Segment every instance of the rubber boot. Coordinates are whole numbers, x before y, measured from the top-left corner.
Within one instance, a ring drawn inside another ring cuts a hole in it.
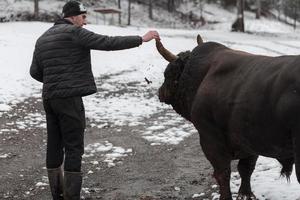
[[[49,184],[53,200],[63,200],[63,172],[61,167],[58,168],[48,169],[47,168]]]
[[[65,171],[64,174],[64,200],[80,200],[80,196],[82,184],[82,173],[80,172],[71,172]]]

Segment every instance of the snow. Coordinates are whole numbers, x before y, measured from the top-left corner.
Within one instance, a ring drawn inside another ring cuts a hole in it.
[[[199,193],[201,194],[193,194],[192,198],[196,198],[201,197],[205,195],[204,193]]]
[[[141,119],[146,119],[153,114],[167,111],[154,121],[152,126],[147,127],[146,131],[137,133],[153,146],[158,145],[177,145],[187,137],[196,132],[192,125],[173,112],[167,110],[171,107],[159,102],[156,94],[151,94],[152,91],[156,91],[163,81],[163,71],[167,64],[156,51],[153,41],[136,48],[124,51],[111,52],[93,51],[92,56],[93,71],[96,78],[101,84],[98,93],[84,98],[84,102],[87,116],[91,122],[91,126],[102,123],[96,126],[100,129],[108,125],[117,127],[125,125],[134,126],[141,124]],[[158,29],[165,46],[175,53],[185,50],[190,50],[196,46],[196,35],[200,33],[205,41],[216,41],[235,49],[243,50],[252,53],[274,56],[290,54],[299,55],[300,46],[299,33],[288,26],[271,20],[263,19],[259,21],[254,19],[254,15],[246,13],[246,30],[255,34],[230,33],[230,26],[235,16],[232,12],[222,10],[218,7],[211,5],[205,5],[207,10],[204,14],[207,19],[220,21],[219,24],[206,26],[200,30],[166,29]],[[29,68],[36,39],[53,24],[48,23],[34,22],[16,22],[14,23],[0,23],[0,52],[1,56],[0,63],[0,116],[15,108],[17,103],[22,101],[28,97],[40,97],[41,84],[33,80],[29,75]],[[252,177],[252,182],[253,191],[260,200],[287,200],[300,198],[299,184],[293,171],[290,183],[279,177],[280,167],[279,163],[272,159],[260,156]],[[104,162],[111,168],[133,153],[135,149],[116,146],[108,140],[86,145],[84,157],[93,159],[99,154],[103,155],[102,160],[91,160],[92,165],[98,166],[100,162]],[[110,35],[142,35],[150,28],[130,27],[124,28],[109,26],[90,24],[86,28],[99,33]],[[45,128],[45,117],[38,113],[31,112],[21,121],[16,121],[17,129],[28,129],[38,126]],[[231,185],[232,191],[236,195],[240,181],[238,173],[232,173]],[[0,130],[0,134],[18,134],[18,130],[12,128],[15,124],[6,124],[4,129]],[[0,154],[0,159],[10,159],[10,153]],[[214,193],[211,199],[218,199],[219,193]],[[196,198],[204,195],[204,193],[190,195]],[[36,187],[47,185],[42,182],[37,182]],[[147,84],[144,79],[146,76],[153,84]],[[125,88],[123,95],[118,94]],[[216,17],[208,13],[217,13]],[[115,96],[110,94],[116,91]],[[90,174],[94,173],[91,169]]]
[[[85,153],[83,156],[83,158],[93,157],[96,154],[100,152],[101,153],[105,153],[104,159],[103,162],[107,163],[108,167],[112,167],[116,165],[115,163],[125,157],[131,154],[132,153],[132,149],[125,149],[121,147],[113,146],[113,144],[107,141],[105,141],[104,144],[99,143],[95,143],[87,145],[85,148]],[[90,162],[94,165],[98,165],[100,163],[97,161],[92,161]]]
[[[255,192],[255,194],[258,199],[262,199],[266,198],[274,200],[287,199],[300,199],[299,184],[297,181],[295,173],[292,174],[290,178],[290,183],[284,178],[280,177],[281,166],[279,164],[276,160],[260,156],[258,160],[255,170],[252,176],[252,187]],[[238,189],[237,185],[240,181],[238,173],[232,173],[232,179],[231,183],[232,191],[237,193]],[[295,172],[295,169],[292,170]]]
[[[0,154],[0,158],[8,158],[9,156],[9,154]]]
[[[37,185],[35,186],[39,187],[48,186],[49,184],[41,182],[39,182],[35,184]]]

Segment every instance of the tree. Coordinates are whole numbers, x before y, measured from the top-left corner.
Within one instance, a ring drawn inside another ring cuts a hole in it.
[[[168,0],[168,10],[169,12],[173,12],[175,9],[175,0]]]
[[[199,13],[200,17],[198,18],[196,14],[196,19],[194,19],[192,11],[190,13],[191,17],[190,15],[190,20],[194,26],[203,26],[206,22],[205,18],[203,16],[204,6],[206,2],[206,0],[194,0],[192,1],[195,8],[199,9]]]
[[[236,4],[236,0],[222,0],[222,3],[224,7],[234,6]]]
[[[280,22],[281,20],[281,14],[283,9],[283,5],[282,0],[273,0],[274,6],[277,11],[277,18]]]
[[[286,0],[282,2],[283,4],[283,11],[285,18],[285,23],[286,23],[293,26],[295,30],[296,28],[297,22],[299,14],[299,0]],[[293,19],[293,22],[290,21],[289,18]]]
[[[121,25],[121,12],[120,12],[118,16],[119,20],[118,18],[119,25]],[[121,11],[121,0],[118,0],[118,9]]]
[[[34,0],[34,18],[37,19],[38,19],[39,15],[39,0]]]
[[[133,0],[128,0],[128,21],[127,25],[131,25],[131,1]]]
[[[198,8],[199,8],[199,13],[200,11],[199,15],[200,13],[200,18],[203,18],[203,13],[205,2],[207,0],[194,0],[192,1],[194,6]]]
[[[256,7],[257,5],[256,10],[256,19],[260,19],[261,15],[261,0],[256,0]]]
[[[152,0],[149,0],[149,17],[152,21],[153,17],[153,4]]]
[[[293,25],[294,29],[296,29],[298,14],[298,2],[297,4],[296,0],[292,0],[291,5],[293,9],[293,17],[294,21]]]
[[[237,8],[238,12],[237,13],[237,17],[236,21],[232,24],[232,31],[244,32],[245,31],[244,28],[244,0],[237,0]]]

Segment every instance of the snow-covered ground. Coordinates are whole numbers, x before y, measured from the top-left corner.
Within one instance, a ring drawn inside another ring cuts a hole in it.
[[[92,95],[84,98],[87,116],[91,122],[103,122],[103,127],[108,123],[112,125],[136,125],[141,118],[145,118],[168,106],[159,102],[157,96],[148,96],[147,91],[156,91],[163,81],[163,71],[167,64],[156,51],[154,42],[148,42],[137,48],[124,51],[111,52],[97,51],[92,52],[93,73],[99,82],[106,76],[110,77],[100,85],[99,90],[111,92],[126,88],[134,91],[129,94],[105,97],[105,93]],[[288,26],[267,20],[258,21],[249,17],[246,26],[250,31],[259,33],[253,34],[230,33],[228,27],[229,23],[225,21],[215,26],[213,30],[184,30],[158,29],[165,46],[175,53],[185,50],[190,50],[196,46],[196,35],[200,33],[205,41],[216,41],[235,49],[243,50],[253,53],[274,56],[290,54],[300,54],[300,36]],[[52,24],[36,22],[17,22],[15,23],[0,23],[0,114],[8,111],[18,103],[29,96],[40,97],[41,84],[33,80],[29,75],[29,71],[35,40]],[[280,177],[280,165],[272,159],[260,157],[252,177],[252,184],[254,192],[260,200],[266,199],[279,200],[288,200],[300,198],[299,185],[296,180],[295,173],[292,174],[290,184]],[[146,132],[140,133],[142,138],[150,141],[154,145],[177,144],[185,138],[196,132],[190,124],[184,123],[183,119],[174,113],[170,113],[166,116],[162,116],[158,119],[160,123],[155,126],[148,127]],[[85,158],[100,152],[106,155],[108,165],[113,166],[115,157],[127,157],[133,150],[115,146],[108,141],[87,145]],[[149,29],[132,27],[123,28],[99,25],[89,25],[85,28],[102,34],[113,35],[142,35]],[[232,173],[231,187],[233,192],[237,192],[240,179],[237,173]],[[31,119],[44,121],[43,117],[33,113]],[[33,124],[26,121],[20,124],[26,128]],[[153,82],[148,85],[144,80],[144,76]],[[158,131],[165,127],[172,127],[163,132]],[[5,159],[8,155],[0,155],[0,158]],[[219,194],[214,194],[212,198],[217,199]],[[128,82],[136,84],[133,86],[128,85]],[[225,17],[230,13],[223,13]],[[135,92],[136,87],[140,88]],[[0,130],[1,132],[10,130]],[[209,9],[218,9],[213,7]]]

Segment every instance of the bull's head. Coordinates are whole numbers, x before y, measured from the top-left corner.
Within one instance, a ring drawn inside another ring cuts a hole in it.
[[[156,45],[157,49],[159,52],[169,63],[164,73],[164,75],[165,79],[163,84],[159,89],[159,97],[160,101],[165,103],[167,104],[171,104],[174,102],[175,98],[178,88],[180,78],[191,53],[190,51],[182,52],[177,55],[172,54],[172,53],[163,47],[162,43],[158,40],[156,40]],[[199,34],[197,38],[198,45],[202,44],[203,42]]]

